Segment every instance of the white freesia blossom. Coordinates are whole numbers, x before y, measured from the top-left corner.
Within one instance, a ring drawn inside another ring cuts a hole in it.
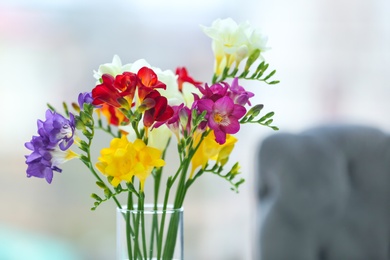
[[[168,143],[169,139],[172,135],[172,131],[167,127],[168,126],[164,124],[157,128],[153,128],[150,132],[149,130],[148,141],[148,146],[159,149],[159,150],[163,151],[166,147]]]
[[[237,68],[242,61],[254,52],[258,48],[261,53],[268,49],[267,45],[267,37],[262,34],[258,29],[253,29],[248,22],[237,24],[232,18],[218,19],[213,22],[211,27],[206,27],[202,26],[204,33],[213,39],[212,46],[215,58],[215,74],[220,75],[225,67],[230,68],[234,62]]]
[[[184,98],[180,91],[179,90],[177,79],[178,77],[173,71],[169,70],[161,71],[161,69],[155,68],[157,69],[153,69],[157,75],[158,79],[165,84],[166,84],[166,89],[161,89],[157,90],[159,91],[161,95],[166,97],[170,106],[180,105],[180,104],[184,103]]]
[[[131,64],[127,64],[123,65],[118,55],[114,55],[112,62],[113,63],[107,63],[100,65],[98,71],[94,71],[94,78],[98,79],[97,80],[97,83],[100,83],[99,79],[100,80],[103,74],[109,74],[115,77],[116,76],[126,71],[129,71],[131,67]]]
[[[259,49],[261,53],[269,49],[267,46],[268,37],[263,34],[259,29],[252,29],[246,31],[248,37],[249,45],[249,55],[254,51],[257,49]]]
[[[158,149],[162,151],[166,148],[169,139],[172,135],[172,131],[164,124],[160,126],[160,127],[149,130],[148,135],[148,146]],[[127,137],[130,142],[134,142],[137,138],[137,137],[134,130],[131,125],[130,123],[129,125],[123,126],[118,126],[119,129],[128,133]],[[140,130],[144,128],[144,126],[141,119],[139,123],[139,128]]]
[[[245,50],[247,49],[248,41],[246,31],[250,27],[248,22],[238,24],[231,18],[226,19],[218,19],[213,22],[211,27],[202,27],[204,32],[213,39],[212,46],[216,61],[216,70],[220,70],[220,66],[224,59],[226,59],[226,65],[229,67],[235,61],[238,63],[247,56],[247,52]],[[236,61],[236,58],[240,60]]]
[[[194,101],[194,95],[192,94],[198,94],[196,95],[200,96],[202,95],[198,88],[194,85],[188,82],[183,82],[182,87],[182,93],[184,100],[185,105],[191,108],[192,105]]]

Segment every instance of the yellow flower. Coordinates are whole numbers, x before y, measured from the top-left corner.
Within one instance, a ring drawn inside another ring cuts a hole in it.
[[[134,175],[140,180],[141,186],[141,190],[143,190],[145,180],[149,176],[152,171],[154,167],[161,167],[165,165],[165,161],[161,159],[162,151],[158,149],[151,147],[146,146],[144,142],[140,139],[136,139],[134,143],[134,147],[136,151],[136,163],[134,167]]]
[[[234,147],[234,144],[238,141],[235,137],[231,135],[227,135],[226,142],[222,145],[221,145],[215,141],[215,136],[212,130],[205,138],[194,155],[191,161],[192,167],[190,178],[192,178],[195,170],[200,166],[203,168],[205,167],[210,159],[217,161],[218,164],[222,165],[226,164],[229,156]],[[199,142],[200,138],[200,134],[195,137],[195,143]]]
[[[154,167],[162,167],[165,163],[161,158],[162,152],[158,149],[146,146],[142,140],[136,139],[133,143],[128,141],[127,137],[124,135],[120,138],[114,138],[111,142],[109,148],[105,148],[101,150],[101,155],[98,159],[96,166],[104,175],[112,177],[111,184],[116,187],[122,181],[131,182],[133,177],[136,176],[140,181],[142,191],[144,186],[144,182],[150,174]]]

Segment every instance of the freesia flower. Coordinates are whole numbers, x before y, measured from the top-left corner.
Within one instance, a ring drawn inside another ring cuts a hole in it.
[[[92,104],[93,101],[92,94],[91,92],[83,92],[85,93],[80,93],[78,97],[78,104],[80,109],[82,110],[84,105],[84,103],[91,104]]]
[[[190,83],[194,85],[199,85],[203,83],[201,82],[195,81],[188,73],[187,69],[184,67],[178,67],[176,70],[176,75],[178,75],[178,87],[181,92],[183,88],[183,83],[188,82],[186,83]]]
[[[159,88],[164,89],[166,89],[166,85],[160,81],[159,81],[156,73],[151,69],[147,67],[143,67],[138,71],[137,76],[139,78],[138,91],[138,96],[142,102],[145,97],[151,92],[155,89]]]
[[[212,46],[215,57],[215,73],[220,76],[221,72],[221,64],[225,59],[226,66],[229,68],[234,61],[235,57],[234,55],[238,52],[241,55],[237,55],[241,61],[247,55],[242,55],[248,47],[247,48],[248,41],[246,31],[250,25],[248,23],[244,23],[238,24],[231,18],[226,19],[218,19],[214,21],[210,27],[202,27],[204,32],[213,39]]]
[[[114,55],[113,59],[111,63],[107,63],[100,65],[98,71],[94,71],[94,77],[98,80],[96,84],[99,84],[103,74],[108,74],[114,77],[117,75],[121,74],[126,71],[131,71],[130,68],[131,68],[131,64],[127,64],[123,65],[118,55]]]
[[[263,34],[259,29],[248,28],[246,31],[247,36],[248,40],[248,54],[251,55],[256,49],[260,50],[260,54],[261,53],[269,49],[267,46],[268,37]]]
[[[102,113],[107,119],[107,120],[111,125],[118,126],[122,123],[128,123],[129,121],[129,119],[117,108],[106,104],[102,104],[96,111],[97,112],[99,117],[100,117]]]
[[[191,168],[190,178],[192,178],[195,171],[198,167],[204,168],[210,160],[214,160],[218,163],[222,165],[226,163],[229,156],[232,151],[237,140],[233,135],[227,135],[225,143],[221,145],[215,141],[215,137],[214,132],[210,132],[203,140],[191,161],[191,165],[192,169]],[[195,143],[198,143],[200,139],[200,135],[197,135],[195,139]]]
[[[203,94],[202,99],[209,99],[215,102],[217,100],[227,95],[228,94],[229,86],[227,83],[223,82],[219,83],[217,83],[212,85],[209,87],[207,83],[206,83],[204,87],[200,86],[198,86],[198,88],[202,94]]]
[[[165,125],[161,125],[160,127],[156,128],[156,127],[149,131],[148,138],[148,146],[151,147],[155,148],[161,151],[163,151],[167,146],[169,140],[172,135],[172,131]]]
[[[186,131],[186,135],[190,133],[191,125],[191,110],[183,104],[179,105],[181,106],[172,106],[173,114],[167,121],[163,122],[156,122],[154,126],[155,128],[159,128],[165,124],[175,135],[178,141],[179,141],[180,137],[180,134],[184,135],[184,133],[179,130]]]
[[[137,138],[133,143],[129,141],[125,135],[120,138],[114,138],[110,143],[110,147],[101,150],[101,155],[98,159],[96,166],[104,175],[112,177],[111,183],[115,188],[121,181],[132,182],[133,176],[136,176],[140,181],[142,189],[143,189],[144,182],[151,172],[154,167],[161,167],[166,163],[161,158],[162,151],[148,146],[141,140]]]
[[[51,183],[53,176],[53,171],[61,172],[62,171],[58,166],[66,161],[79,156],[68,148],[73,144],[73,139],[75,127],[73,115],[71,113],[69,121],[61,115],[51,111],[52,110],[47,110],[46,115],[46,120],[44,121],[38,120],[38,132],[39,136],[33,136],[31,141],[25,143],[25,147],[33,152],[29,155],[26,156],[27,171],[27,177],[35,176],[33,177],[45,178],[48,183]]]
[[[148,127],[152,126],[155,121],[159,122],[168,120],[173,114],[173,109],[168,104],[167,98],[163,96],[157,91],[152,91],[145,97],[144,102],[146,102],[149,104],[153,104],[144,112],[144,116],[143,121],[144,126]]]
[[[230,87],[230,91],[229,95],[233,100],[235,104],[238,104],[243,106],[246,105],[246,104],[251,105],[249,99],[255,95],[251,92],[246,91],[243,87],[238,84],[238,78],[234,78]]]
[[[38,134],[44,138],[48,138],[49,142],[48,147],[55,147],[58,145],[61,150],[65,150],[69,148],[73,143],[73,139],[75,128],[74,116],[71,113],[69,114],[70,118],[69,120],[64,117],[63,116],[48,109],[46,112],[46,120],[44,121],[38,120],[37,124],[38,124]]]
[[[93,102],[91,103],[94,105],[100,105],[105,103],[115,107],[121,107],[130,108],[135,93],[138,80],[137,75],[133,73],[129,72],[125,72],[122,74],[118,75],[114,78],[112,75],[106,74],[102,75],[102,83],[96,86],[92,91]]]
[[[232,99],[229,96],[225,96],[214,102],[210,99],[202,99],[197,101],[197,106],[200,112],[207,111],[207,119],[208,125],[214,132],[216,140],[219,144],[224,144],[226,141],[226,134],[234,134],[239,131],[240,127],[239,119],[246,114],[246,109],[242,106],[234,103]]]

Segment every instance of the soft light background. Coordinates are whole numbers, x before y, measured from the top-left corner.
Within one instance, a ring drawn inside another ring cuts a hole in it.
[[[208,25],[216,18],[231,17],[238,21],[249,20],[254,26],[261,27],[268,36],[272,50],[264,54],[271,67],[277,69],[276,78],[282,81],[277,86],[249,83],[249,88],[257,94],[255,103],[264,103],[267,111],[276,111],[275,122],[283,131],[298,131],[321,123],[342,122],[368,124],[389,131],[390,63],[390,2],[386,0],[320,0],[316,1],[202,0],[193,1],[165,0],[122,1],[34,0],[2,0],[0,4],[0,144],[0,259],[96,259],[113,259],[115,254],[115,214],[113,202],[104,204],[95,212],[88,210],[93,202],[89,195],[98,190],[91,175],[76,160],[64,165],[64,173],[55,175],[51,185],[40,179],[25,178],[24,154],[28,152],[23,145],[36,132],[36,119],[45,117],[46,101],[59,108],[62,101],[74,101],[79,92],[90,90],[94,85],[92,71],[102,63],[110,62],[114,54],[118,54],[126,64],[143,57],[154,66],[164,69],[174,69],[178,66],[186,66],[195,78],[204,81],[210,80],[213,64],[210,41],[200,30],[199,24]],[[205,176],[190,190],[185,205],[185,259],[241,260],[252,259],[254,246],[255,204],[254,184],[256,152],[262,139],[273,132],[269,129],[246,125],[238,135],[240,142],[231,158],[242,162],[243,177],[247,179],[239,194],[231,192],[227,183],[213,176]]]

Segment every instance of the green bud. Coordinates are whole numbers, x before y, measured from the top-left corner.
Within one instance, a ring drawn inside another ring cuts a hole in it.
[[[233,166],[230,172],[232,172],[230,173],[234,176],[240,173],[240,166],[238,162],[236,162]]]
[[[103,189],[107,188],[106,187],[106,185],[104,183],[100,181],[96,181],[97,186],[98,186]]]
[[[80,108],[79,105],[74,102],[72,102],[71,105],[74,110],[78,112],[80,112]]]
[[[127,110],[131,109],[130,108],[130,106],[128,102],[125,98],[119,98],[117,101],[119,102],[121,106]]]
[[[102,200],[97,194],[93,193],[92,192],[91,197],[98,201],[102,201]]]
[[[75,125],[76,129],[81,130],[85,130],[85,124],[84,124],[79,116],[76,116],[75,119]]]
[[[255,49],[249,56],[246,62],[245,69],[245,71],[249,71],[250,68],[255,61],[259,58],[260,54],[260,49]]]
[[[250,116],[255,117],[260,113],[264,106],[263,104],[258,104],[256,105],[250,109],[247,113],[247,116]]]

